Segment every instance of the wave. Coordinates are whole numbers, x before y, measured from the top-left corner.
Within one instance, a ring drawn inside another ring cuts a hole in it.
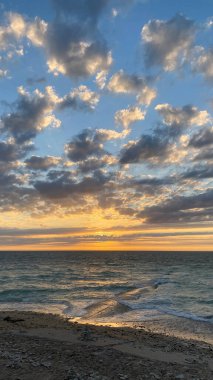
[[[159,278],[161,279],[156,279],[151,281],[146,284],[134,285],[136,286],[131,289],[129,289],[126,291],[118,293],[117,294],[118,297],[123,299],[126,300],[136,299],[140,298],[141,295],[145,294],[152,293],[156,290],[157,290],[160,285],[164,285],[169,283],[171,281],[165,280],[167,279]]]
[[[132,310],[129,306],[125,305],[118,301],[114,299],[109,299],[107,300],[101,301],[97,303],[91,305],[85,308],[86,313],[84,314],[84,318],[91,318],[95,319],[96,318],[100,318],[111,317],[118,314],[122,314],[131,310]]]
[[[211,322],[211,319],[213,323],[213,315],[209,315],[203,316],[196,315],[192,313],[188,312],[171,309],[158,308],[158,310],[162,313],[172,315],[178,317],[180,317],[192,320],[202,322]]]
[[[135,299],[139,298],[142,294],[146,293],[150,293],[149,292],[154,289],[152,289],[150,287],[146,287],[142,288],[133,288],[133,289],[118,293],[117,296],[117,297],[121,298],[125,300],[131,299]]]
[[[165,285],[169,283],[172,283],[173,281],[162,278],[158,279],[152,281],[153,285],[153,286],[156,290],[160,285]]]

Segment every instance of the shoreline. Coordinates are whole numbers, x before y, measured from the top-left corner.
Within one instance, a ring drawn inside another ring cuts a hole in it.
[[[29,380],[35,378],[39,380],[47,379],[52,380],[82,380],[91,379],[95,380],[120,379],[150,380],[163,379],[167,380],[182,379],[210,380],[213,376],[213,345],[202,341],[185,339],[157,332],[147,328],[142,327],[143,323],[131,327],[123,326],[116,326],[110,327],[101,322],[97,324],[81,321],[76,322],[68,318],[57,315],[32,312],[12,311],[0,311],[0,363],[1,367],[0,380]]]
[[[116,327],[120,328],[127,327],[137,329],[142,329],[146,331],[178,338],[180,339],[184,339],[200,341],[213,345],[213,324],[207,320],[203,321],[167,313],[162,313],[154,318],[153,317],[140,320],[136,319],[126,319],[122,317],[126,314],[120,310],[121,314],[119,314],[118,309],[114,310],[114,308],[107,310],[107,318],[104,317],[105,309],[96,310],[99,304],[93,304],[88,307],[86,312],[79,316],[71,315],[63,307],[59,308],[53,307],[49,305],[43,306],[33,305],[33,304],[19,308],[20,304],[9,304],[5,307],[0,309],[0,315],[5,312],[9,313],[13,312],[22,313],[32,313],[50,315],[48,314],[55,315],[64,320],[69,320],[70,323],[89,324],[97,326]],[[90,309],[95,309],[95,313],[90,313]]]

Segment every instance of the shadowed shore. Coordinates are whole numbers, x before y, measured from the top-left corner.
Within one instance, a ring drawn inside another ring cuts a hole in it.
[[[199,341],[187,340],[146,331],[140,328],[96,326],[91,324],[74,323],[55,315],[26,312],[7,311],[9,312],[0,312],[0,379],[5,380],[30,380],[34,379],[41,380],[85,380],[89,379],[98,380],[116,379],[149,380],[163,379],[178,380],[184,379],[209,380],[213,378],[213,348],[211,344]]]

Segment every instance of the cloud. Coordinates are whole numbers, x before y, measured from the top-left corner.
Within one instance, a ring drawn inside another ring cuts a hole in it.
[[[130,183],[137,187],[149,186],[156,187],[172,184],[176,181],[176,178],[171,176],[164,177],[162,178],[150,176],[147,176],[140,179],[132,179],[134,180]]]
[[[121,11],[121,9],[131,6],[138,2],[143,3],[148,0],[90,0],[89,2],[86,0],[79,0],[77,3],[72,0],[52,0],[52,2],[55,7],[56,11],[60,13],[60,12],[64,13],[66,12],[70,14],[71,19],[77,20],[79,19],[84,21],[87,20],[93,23],[97,23],[101,14],[105,11],[109,10],[109,14],[111,14],[115,17],[114,13]]]
[[[3,78],[7,76],[8,74],[8,70],[0,69],[0,78]]]
[[[66,24],[62,22],[55,22],[49,26],[44,46],[47,53],[47,62],[50,72],[53,72],[55,75],[62,74],[72,78],[82,78],[94,75],[98,72],[103,70],[107,71],[112,63],[112,58],[111,53],[108,49],[106,43],[98,33],[94,37],[94,31],[90,29],[90,25],[70,24]]]
[[[189,141],[188,146],[196,148],[200,148],[213,144],[213,127],[206,129],[200,131],[192,136]]]
[[[116,112],[114,118],[116,123],[122,125],[124,129],[128,129],[129,125],[137,121],[139,121],[144,120],[146,113],[147,112],[143,111],[138,107],[131,106],[133,107],[128,107],[127,109],[123,109]]]
[[[46,235],[44,236],[51,235],[60,235],[60,236],[81,232],[86,232],[89,230],[85,227],[81,227],[63,228],[60,227],[56,228],[43,228],[45,229],[37,228],[28,228],[24,229],[18,228],[0,228],[0,236],[23,236],[42,235]]]
[[[111,140],[118,139],[122,138],[126,136],[126,131],[120,133],[113,130],[101,129],[89,129],[84,129],[84,130],[73,138],[70,142],[65,145],[65,152],[68,158],[72,161],[76,163],[88,160],[88,158],[94,159],[95,158],[100,160],[104,156],[110,156],[108,152],[104,148],[104,143]]]
[[[165,71],[173,71],[182,66],[189,58],[193,46],[196,29],[194,22],[180,14],[167,21],[159,20],[151,20],[142,27],[141,36],[144,45],[145,53],[145,63],[147,67],[158,66],[162,66]]]
[[[162,192],[165,191],[165,186],[169,186],[175,184],[177,180],[175,176],[166,176],[161,178],[152,176],[148,175],[150,176],[143,176],[143,177],[139,179],[137,178],[133,178],[129,180],[127,180],[124,186],[130,190],[135,190],[138,197],[139,197],[140,199],[141,195],[147,194],[151,196],[158,195]]]
[[[148,81],[146,78],[135,75],[131,75],[127,74],[122,70],[120,71],[113,75],[110,79],[107,87],[109,91],[119,94],[131,94],[135,95],[138,103],[147,106],[154,100],[157,95],[156,90],[148,86]]]
[[[10,12],[5,15],[6,21],[5,25],[0,25],[0,50],[9,52],[9,57],[10,57],[16,54],[20,55],[23,49],[21,44],[17,48],[17,43],[21,43],[24,37],[28,39],[36,46],[42,46],[44,42],[44,36],[47,30],[47,23],[46,23],[38,18],[31,22],[24,19],[24,18],[21,14]]]
[[[32,150],[33,146],[28,144],[22,145],[15,144],[14,142],[6,141],[0,141],[0,162],[13,162],[24,157],[28,153]]]
[[[176,196],[163,202],[159,205],[148,207],[141,211],[138,216],[145,218],[148,223],[181,223],[185,222],[185,223],[206,221],[209,222],[213,220],[213,190],[208,188],[205,192],[197,194],[193,194],[189,196]]]
[[[102,70],[98,72],[96,76],[96,80],[95,81],[98,87],[102,90],[104,89],[106,85],[107,75],[107,70]]]
[[[212,178],[213,180],[213,167],[208,165],[197,165],[190,169],[189,169],[184,173],[182,173],[181,178],[186,179],[193,179],[198,180],[208,178]]]
[[[206,149],[205,147],[205,149],[200,151],[200,153],[199,153],[194,157],[194,161],[206,160],[208,161],[209,159],[209,161],[213,160],[213,150],[212,148]]]
[[[206,81],[212,83],[213,79],[213,48],[205,49],[204,47],[198,46],[194,49],[194,54],[192,58],[192,68],[194,72],[199,73],[203,75]]]
[[[70,160],[76,162],[86,160],[88,157],[93,156],[97,156],[99,157],[106,153],[103,147],[103,143],[106,139],[106,137],[102,134],[97,131],[90,129],[85,129],[78,135],[74,137],[72,141],[71,141],[65,145],[65,151],[67,155]]]
[[[55,106],[55,102],[57,98],[52,87],[46,87],[44,94],[38,90],[35,90],[32,95],[23,88],[24,87],[19,87],[18,90],[19,97],[17,101],[11,106],[11,112],[7,114],[2,116],[1,121],[1,130],[9,135],[12,135],[16,142],[21,144],[33,138],[41,131],[49,126],[54,127],[60,127],[60,121],[54,116],[53,111]]]
[[[46,82],[46,78],[44,77],[39,77],[35,78],[37,77],[34,78],[30,77],[32,78],[27,78],[27,80],[26,81],[29,86],[33,86],[37,84],[44,83]]]
[[[169,104],[165,103],[167,104],[158,104],[155,108],[155,109],[163,118],[163,120],[165,124],[170,126],[175,125],[177,125],[181,127],[188,127],[194,125],[199,126],[203,126],[207,124],[210,120],[210,116],[206,110],[200,111],[197,107],[190,105],[186,105],[182,107],[174,107]]]
[[[109,0],[90,0],[89,2],[86,0],[79,0],[76,2],[72,0],[52,0],[52,2],[55,7],[57,12],[62,13],[63,16],[65,12],[69,14],[70,18],[75,21],[82,20],[83,22],[88,21],[96,24],[100,15],[106,7],[109,2]]]
[[[55,0],[53,3],[56,9],[56,17],[54,21],[48,25],[48,27],[43,46],[47,54],[47,63],[50,71],[57,75],[59,73],[73,78],[79,78],[94,75],[100,71],[107,71],[112,63],[112,57],[106,42],[99,29],[98,21],[109,0],[92,0],[89,2],[85,0],[79,0],[78,2],[59,0]]]
[[[67,172],[61,172],[63,173],[58,172],[58,178],[54,180],[35,181],[34,184],[35,189],[43,196],[51,199],[57,199],[61,200],[62,198],[71,197],[74,195],[77,196],[79,202],[79,196],[84,195],[95,194],[103,190],[104,185],[108,183],[110,176],[103,174],[100,170],[96,170],[92,176],[88,176],[84,177],[81,181],[76,181],[76,179],[72,178],[72,174]]]
[[[92,0],[90,6],[87,1],[83,0],[77,5],[70,1],[65,4],[61,1],[56,1],[57,11],[55,19],[48,23],[38,17],[31,21],[25,19],[22,15],[12,12],[8,14],[8,20],[7,25],[0,26],[0,50],[5,51],[9,51],[11,55],[21,50],[16,46],[26,39],[33,45],[40,48],[43,48],[46,54],[49,71],[56,75],[61,74],[74,78],[81,78],[93,75],[102,70],[107,71],[112,63],[112,57],[106,42],[101,33],[98,27],[97,19],[105,5],[103,4],[107,2],[101,1],[97,4]]]
[[[113,130],[103,129],[88,129],[90,128],[84,130],[73,138],[70,142],[65,145],[65,152],[70,161],[78,165],[78,171],[84,173],[105,167],[106,166],[111,166],[117,164],[118,159],[105,150],[104,145],[105,142],[108,142],[126,137],[129,131],[118,132]]]
[[[96,168],[100,168],[109,165],[116,164],[114,163],[118,161],[104,149],[104,143],[111,140],[118,139],[122,138],[126,136],[126,131],[120,133],[113,130],[101,129],[89,129],[85,129],[73,138],[70,142],[65,145],[65,152],[68,158],[73,162],[78,164],[79,170],[85,172],[89,171],[90,167],[92,171]]]
[[[35,156],[31,156],[31,157],[25,160],[25,164],[28,169],[33,170],[38,170],[45,171],[54,166],[56,166],[61,162],[61,158],[60,157],[44,156],[46,157]]]
[[[0,186],[1,192],[2,196],[5,194],[3,193],[2,192],[3,191],[7,190],[5,191],[11,190],[11,186],[15,185],[13,184],[20,185],[21,183],[18,178],[19,177],[14,174],[9,173],[1,173],[0,171]],[[0,208],[2,203],[3,197],[2,197],[1,196]]]
[[[114,130],[106,129],[96,129],[96,133],[97,133],[100,139],[102,139],[102,141],[107,141],[119,139],[125,138],[128,135],[129,131],[127,130],[123,130],[122,132],[118,132]]]
[[[24,36],[26,27],[23,17],[21,15],[14,13],[9,13],[5,16],[7,16],[7,21],[6,25],[1,25],[0,28],[0,48],[2,51],[14,48],[14,45],[18,39],[22,38]]]
[[[96,171],[99,169],[101,169],[107,166],[111,166],[117,164],[117,159],[114,157],[110,155],[105,155],[102,157],[91,157],[86,160],[78,162],[78,169],[80,173],[87,173]]]
[[[134,163],[147,162],[158,162],[166,159],[166,158],[170,152],[168,142],[168,140],[154,135],[142,135],[140,139],[133,141],[129,141],[124,147],[121,152],[120,157],[120,163],[123,164]]]
[[[1,131],[13,137],[17,143],[25,143],[33,138],[44,129],[48,127],[58,128],[61,124],[60,120],[56,118],[53,112],[56,111],[61,111],[67,108],[71,108],[75,110],[93,110],[99,100],[99,96],[84,85],[74,89],[67,95],[61,98],[57,95],[52,86],[47,86],[44,93],[43,93],[37,89],[31,94],[27,92],[22,86],[18,88],[18,94],[19,96],[16,102],[10,105],[11,112],[2,116],[0,122]]]
[[[59,100],[58,105],[58,109],[72,108],[78,110],[93,110],[99,102],[100,96],[96,93],[92,91],[86,86],[82,85],[77,88],[74,88],[70,93]]]

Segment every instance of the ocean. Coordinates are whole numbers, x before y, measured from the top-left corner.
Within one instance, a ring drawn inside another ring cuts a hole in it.
[[[187,321],[195,321],[202,326],[213,326],[213,253],[209,252],[95,252],[0,252],[0,310],[26,310],[57,313],[65,315],[76,320],[91,319],[96,322],[135,323],[166,321],[171,324],[172,320],[177,321],[181,324]]]

